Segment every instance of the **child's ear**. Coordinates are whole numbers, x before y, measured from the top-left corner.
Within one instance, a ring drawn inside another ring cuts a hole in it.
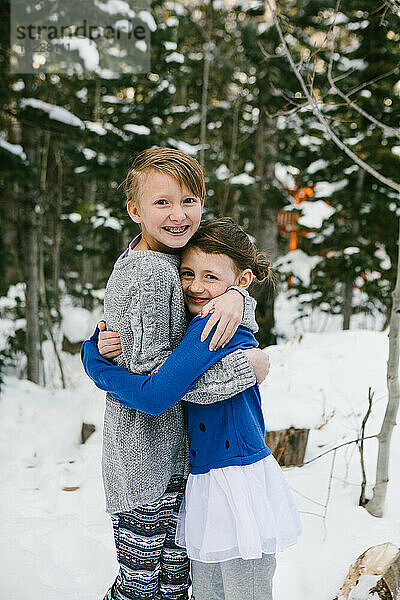
[[[251,270],[252,269],[245,269],[240,275],[236,284],[236,285],[245,289],[247,289],[250,285],[253,279],[253,274]]]
[[[127,204],[127,210],[130,217],[133,221],[137,223],[141,223],[142,219],[139,213],[138,208],[132,199]]]

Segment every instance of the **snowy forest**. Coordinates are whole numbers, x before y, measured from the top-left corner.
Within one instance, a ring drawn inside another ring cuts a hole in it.
[[[275,289],[258,284],[250,291],[257,299],[258,342],[271,357],[271,373],[261,387],[267,431],[308,430],[308,442],[301,464],[283,465],[303,519],[303,536],[298,547],[282,554],[274,584],[276,600],[396,598],[388,578],[379,588],[383,571],[395,556],[400,570],[400,446],[397,429],[392,441],[388,496],[382,519],[364,509],[375,483],[378,441],[358,438],[378,437],[389,396],[386,385],[389,325],[396,279],[400,206],[400,4],[393,0],[304,0],[186,0],[180,1],[154,0],[135,15],[149,34],[150,72],[140,72],[122,56],[114,67],[101,65],[91,47],[77,45],[68,68],[38,69],[36,73],[15,73],[9,39],[11,3],[1,1],[0,40],[0,173],[0,411],[3,424],[0,439],[0,483],[7,491],[0,503],[3,541],[0,595],[21,600],[26,597],[17,569],[23,561],[32,584],[31,600],[94,600],[101,597],[114,571],[111,525],[104,512],[100,475],[100,455],[103,396],[82,372],[78,350],[101,317],[105,286],[116,259],[139,230],[127,215],[122,183],[133,160],[141,150],[154,146],[175,147],[198,159],[206,175],[205,217],[231,216],[274,261]],[[95,10],[115,23],[136,10],[134,1],[94,1]],[[348,567],[370,547],[374,547],[376,572]],[[342,443],[343,447],[312,463],[313,459]],[[88,423],[94,433],[86,440],[82,427]]]

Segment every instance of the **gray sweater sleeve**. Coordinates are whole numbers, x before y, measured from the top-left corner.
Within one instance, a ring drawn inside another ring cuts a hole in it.
[[[183,398],[183,400],[198,404],[209,404],[229,398],[255,385],[256,383],[256,378],[251,364],[243,350],[236,350],[223,358],[206,371],[191,390]]]
[[[256,321],[255,314],[256,307],[257,303],[255,299],[251,296],[247,290],[238,286],[230,286],[227,291],[232,289],[237,291],[243,296],[244,300],[244,308],[243,317],[241,325],[250,329],[253,333],[257,333],[259,329]]]
[[[236,350],[223,358],[203,374],[191,391],[186,394],[183,399],[192,403],[203,404],[209,404],[229,398],[256,384],[256,378],[251,364],[243,350]],[[251,297],[247,291],[240,288],[239,292],[243,294],[245,302],[244,313],[241,324],[255,333],[259,330],[255,318],[255,313],[256,303],[255,299]]]

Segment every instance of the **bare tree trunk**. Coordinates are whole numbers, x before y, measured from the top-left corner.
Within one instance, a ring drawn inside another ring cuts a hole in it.
[[[65,387],[65,379],[61,360],[53,330],[53,324],[47,298],[46,284],[44,270],[44,264],[45,260],[44,256],[43,239],[44,228],[43,227],[43,219],[46,207],[47,211],[49,207],[48,201],[45,206],[45,198],[48,199],[47,186],[48,160],[50,145],[50,133],[46,131],[44,134],[44,140],[40,174],[40,187],[43,209],[39,214],[39,295],[41,302],[45,324],[48,334],[52,343],[57,362],[59,367],[62,386],[63,390]]]
[[[206,143],[207,114],[208,89],[209,77],[210,56],[209,45],[207,42],[204,46],[204,59],[203,78],[202,93],[201,116],[201,124],[200,141],[201,145],[200,154],[200,164],[204,169],[205,159],[205,149],[204,147]]]
[[[20,250],[18,240],[18,203],[13,200],[19,197],[21,188],[18,181],[14,181],[9,190],[5,191],[2,196],[2,200],[5,217],[5,223],[7,223],[7,227],[3,229],[3,247],[9,255],[13,257],[13,261],[5,260],[2,266],[2,273],[4,273],[4,281],[1,285],[7,285],[24,279],[19,258]],[[10,116],[9,120],[8,141],[15,144],[21,144],[21,128],[19,123],[14,116]]]
[[[38,255],[38,231],[37,217],[34,210],[30,210],[26,221],[27,229],[26,268],[27,266],[26,293],[26,342],[27,364],[27,378],[36,384],[40,384],[40,341],[39,318],[39,298]]]
[[[32,185],[26,191],[28,197],[24,199],[24,210],[26,218],[25,222],[26,248],[26,342],[27,368],[27,378],[35,383],[40,384],[40,340],[39,317],[39,302],[38,243],[38,220],[37,215],[40,207],[37,203],[37,193]],[[37,152],[33,127],[26,126],[21,130],[22,145],[27,156],[30,166],[34,167],[36,163],[36,152]],[[25,91],[27,97],[33,96],[33,75],[24,75]]]
[[[343,324],[342,326],[343,330],[350,330],[350,322],[352,314],[352,309],[353,287],[353,276],[351,272],[348,272],[344,285],[343,302],[342,316],[343,318]]]
[[[54,301],[55,307],[60,318],[60,295],[59,290],[60,268],[60,258],[62,235],[61,222],[62,196],[62,188],[63,168],[61,154],[57,142],[55,142],[54,149],[54,154],[57,166],[57,179],[56,190],[54,196],[55,209],[54,214],[54,235],[53,268],[53,285]]]
[[[389,469],[390,447],[391,438],[396,421],[399,405],[400,394],[399,377],[399,347],[400,325],[400,221],[399,223],[398,252],[397,275],[395,288],[392,294],[393,299],[391,313],[389,339],[389,356],[387,365],[387,373],[388,401],[385,414],[380,431],[378,435],[378,453],[376,473],[376,482],[373,491],[373,497],[366,505],[366,509],[373,515],[377,517],[382,517],[387,490],[387,486],[389,479]]]
[[[230,190],[230,182],[233,175],[236,156],[236,152],[238,135],[239,111],[241,100],[239,95],[234,104],[232,130],[231,145],[229,159],[228,164],[229,172],[229,176],[225,184],[224,193],[222,201],[220,205],[219,212],[221,217],[226,215],[228,201]],[[234,213],[234,208],[232,205],[230,213]]]
[[[353,309],[352,305],[354,281],[354,274],[352,270],[348,270],[347,275],[345,279],[344,286],[342,317],[343,317],[343,330],[350,330],[350,323]],[[360,227],[359,216],[363,189],[365,177],[365,171],[359,168],[358,172],[352,214],[352,222],[351,226],[354,239],[356,239],[359,233]]]
[[[91,225],[89,220],[87,227],[87,240],[86,249],[91,251],[89,255],[86,251],[82,253],[82,277],[84,285],[88,283],[95,286],[97,278],[97,273],[99,272],[100,258],[96,252],[96,231]],[[96,198],[97,188],[95,178],[85,182],[85,195],[90,214],[95,214],[96,208]],[[100,85],[97,81],[94,88],[93,97],[92,118],[96,123],[99,119],[100,109]],[[92,308],[90,295],[86,294],[83,299],[83,306],[89,310]]]
[[[90,254],[86,251],[82,253],[82,280],[84,287],[87,283],[94,285],[96,274],[95,262],[97,258],[94,253],[96,232],[91,226],[90,221],[87,225],[86,249],[90,250]],[[95,211],[96,189],[96,184],[92,181],[86,181],[84,185],[85,189],[85,197],[87,200],[87,204],[90,208],[90,212]],[[85,295],[83,299],[84,308],[91,309],[91,304],[89,296]]]
[[[277,207],[267,204],[264,196],[266,188],[273,183],[277,151],[276,146],[276,125],[272,118],[267,118],[264,110],[265,106],[264,93],[260,90],[259,121],[256,137],[255,160],[255,172],[258,190],[254,197],[252,208],[252,225],[258,247],[267,252],[271,260],[275,260],[278,255],[277,228]],[[273,330],[275,322],[274,313],[274,294],[270,285],[261,284],[254,288],[254,294],[257,300],[257,318],[260,328],[257,338],[262,346],[274,344],[276,340]]]
[[[200,164],[204,169],[205,163],[205,150],[207,126],[208,87],[209,83],[209,73],[211,58],[211,33],[213,10],[212,1],[210,0],[205,7],[206,11],[206,19],[205,42],[203,46],[204,59],[203,68],[202,97],[201,108],[201,119],[200,142],[201,146],[200,153]]]

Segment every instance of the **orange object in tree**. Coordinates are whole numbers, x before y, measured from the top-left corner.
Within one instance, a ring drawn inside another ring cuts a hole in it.
[[[298,249],[298,240],[297,236],[300,235],[306,236],[307,232],[301,230],[297,223],[299,216],[299,214],[290,210],[286,210],[283,208],[278,212],[277,219],[278,233],[282,235],[289,235],[289,252]],[[294,205],[298,205],[310,198],[314,196],[314,191],[312,187],[291,188],[284,188],[294,200]]]
[[[293,251],[297,249],[298,245],[297,234],[296,232],[292,232],[290,233],[289,246],[289,251]]]

